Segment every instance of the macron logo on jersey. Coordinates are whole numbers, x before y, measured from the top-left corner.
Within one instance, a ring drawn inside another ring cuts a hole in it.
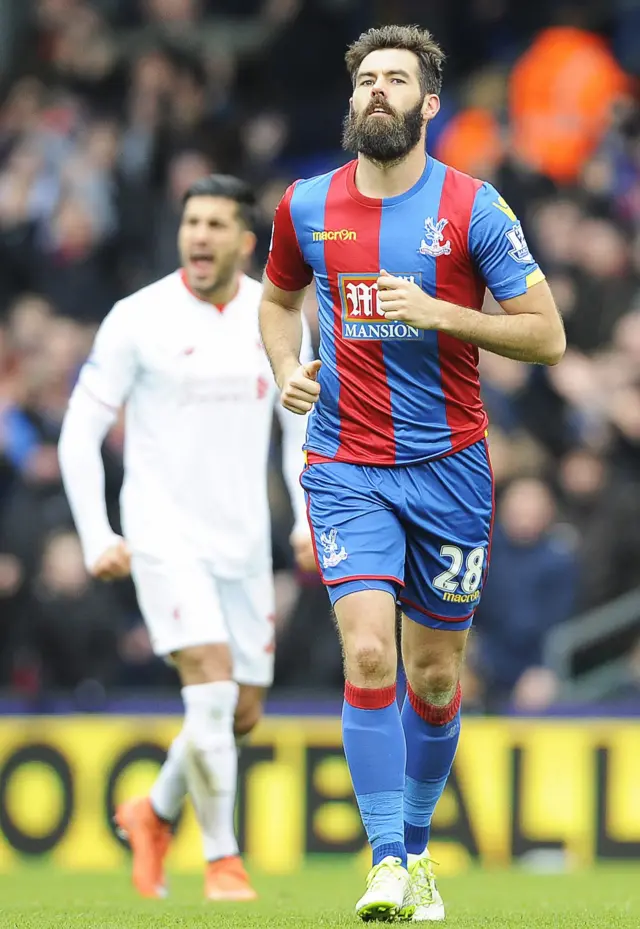
[[[378,274],[339,274],[338,280],[342,311],[342,334],[344,339],[357,340],[363,339],[374,340],[385,340],[424,339],[424,331],[403,322],[387,320],[379,306],[377,280]],[[422,278],[421,272],[411,274],[405,273],[396,275],[421,286]]]
[[[313,231],[312,236],[312,241],[353,241],[357,240],[357,233],[352,230],[342,229],[340,230],[331,230]]]

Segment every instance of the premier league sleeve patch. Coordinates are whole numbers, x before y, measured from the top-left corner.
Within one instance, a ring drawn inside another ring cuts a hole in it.
[[[512,247],[509,252],[510,257],[519,263],[524,264],[532,263],[534,259],[531,254],[520,222],[518,222],[510,229],[505,232],[506,237]]]

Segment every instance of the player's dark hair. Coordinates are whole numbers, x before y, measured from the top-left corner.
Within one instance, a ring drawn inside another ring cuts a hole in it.
[[[421,88],[424,94],[431,93],[438,94],[441,90],[443,65],[446,56],[429,31],[416,25],[386,25],[365,31],[348,47],[345,57],[346,64],[354,86],[359,68],[367,55],[381,49],[403,49],[415,54],[419,62]]]
[[[183,210],[190,198],[205,196],[224,198],[231,200],[237,204],[239,218],[248,229],[253,230],[256,222],[256,196],[250,185],[244,181],[234,176],[219,174],[211,174],[197,180],[188,188],[183,197]]]

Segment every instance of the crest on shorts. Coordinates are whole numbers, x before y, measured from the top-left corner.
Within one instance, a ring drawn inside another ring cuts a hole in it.
[[[445,217],[437,221],[431,217],[427,217],[424,223],[424,235],[418,250],[419,254],[435,257],[443,255],[449,255],[451,252],[451,244],[450,240],[444,241],[444,230],[449,221]]]
[[[323,567],[328,568],[337,566],[341,561],[345,560],[348,556],[344,546],[339,547],[337,540],[337,529],[332,528],[327,533],[323,532],[320,537],[320,541],[323,548]]]

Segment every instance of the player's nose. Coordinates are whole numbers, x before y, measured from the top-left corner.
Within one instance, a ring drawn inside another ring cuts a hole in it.
[[[193,231],[193,239],[195,244],[205,244],[208,242],[209,236],[207,228],[203,226],[198,226]]]

